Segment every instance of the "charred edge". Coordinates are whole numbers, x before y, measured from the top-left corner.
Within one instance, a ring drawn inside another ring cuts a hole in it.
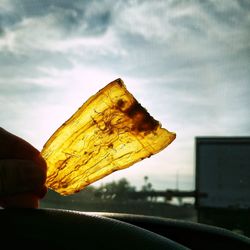
[[[120,99],[117,101],[117,105],[120,110],[122,110],[123,109],[125,105],[125,101],[121,99]]]
[[[122,87],[123,86],[123,82],[121,78],[116,79],[114,82],[116,82]]]
[[[139,132],[143,132],[152,131],[156,130],[159,125],[159,122],[154,119],[147,111],[146,109],[141,106],[142,105],[135,100],[134,100],[133,104],[128,107],[128,108],[124,110],[125,103],[122,99],[118,100],[117,105],[120,110],[133,120],[134,124],[133,130],[135,130]]]

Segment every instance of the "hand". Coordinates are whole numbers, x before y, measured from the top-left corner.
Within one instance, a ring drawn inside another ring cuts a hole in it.
[[[39,151],[27,142],[24,140],[12,134],[1,128],[0,129],[0,206],[5,207],[24,207],[37,208],[39,205],[39,200],[45,196],[47,189],[45,186],[46,176],[46,164]]]

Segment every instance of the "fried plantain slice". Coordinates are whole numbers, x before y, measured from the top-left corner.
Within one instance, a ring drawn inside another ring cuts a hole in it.
[[[126,87],[121,79],[117,79],[106,86],[86,101],[75,113],[75,114],[60,127],[55,132],[49,139],[44,146],[41,153],[47,163],[48,168],[46,183],[47,187],[63,195],[68,195],[76,193],[88,185],[108,175],[117,170],[126,168],[164,149],[175,139],[176,135],[161,127],[161,124],[152,117],[141,105],[126,88]]]

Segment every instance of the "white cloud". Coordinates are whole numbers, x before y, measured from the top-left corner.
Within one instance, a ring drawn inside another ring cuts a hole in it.
[[[138,35],[161,49],[161,53],[171,56],[177,55],[181,57],[196,58],[202,59],[207,58],[213,58],[217,56],[222,55],[231,51],[231,53],[236,52],[247,44],[245,37],[248,32],[250,23],[249,20],[249,14],[239,7],[236,1],[224,2],[226,1],[211,3],[211,7],[226,15],[227,10],[234,11],[235,15],[227,19],[235,19],[239,22],[237,18],[245,16],[247,18],[237,25],[233,25],[223,22],[211,14],[214,10],[202,6],[205,4],[190,4],[183,2],[174,5],[168,1],[145,1],[139,4],[137,3],[125,8],[120,9],[119,14],[114,21],[117,32],[124,32],[125,34]],[[238,25],[241,25],[240,30]]]
[[[1,0],[0,3],[0,11],[4,11],[2,12],[8,11],[12,11],[14,8],[10,0]]]
[[[0,50],[5,51],[9,51],[16,54],[28,54],[34,50],[45,50],[49,48],[51,41],[56,41],[61,38],[60,33],[54,26],[55,19],[52,14],[44,17],[36,18],[25,18],[17,25],[13,29],[6,31],[6,32],[0,43]]]
[[[127,51],[121,47],[117,38],[112,29],[109,29],[101,35],[93,35],[83,36],[77,27],[75,33],[67,35],[58,24],[58,16],[50,13],[45,16],[23,18],[23,20],[14,27],[6,31],[0,41],[0,51],[5,51],[18,55],[29,55],[40,51],[44,51],[48,53],[59,53],[64,54],[68,57],[81,56],[88,57],[91,59],[100,56],[110,56],[121,57],[126,56]],[[81,23],[81,29],[84,29],[84,23]]]
[[[141,4],[132,5],[125,8],[119,9],[119,14],[117,18],[115,18],[115,24],[118,31],[120,30],[125,33],[136,34],[143,36],[145,39],[150,40],[155,39],[155,42],[165,40],[171,36],[171,30],[167,32],[170,27],[168,23],[168,17],[166,12],[166,5],[163,1],[152,2],[146,1]]]

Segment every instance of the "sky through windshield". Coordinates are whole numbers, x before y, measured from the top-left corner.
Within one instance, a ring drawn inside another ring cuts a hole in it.
[[[188,189],[193,187],[192,176],[194,169],[194,136],[240,136],[249,135],[250,129],[250,69],[250,5],[249,1],[69,1],[0,0],[0,118],[2,127],[22,137],[41,150],[43,145],[53,132],[67,119],[92,95],[107,84],[119,77],[123,79],[128,89],[138,100],[164,127],[177,133],[177,139],[166,149],[158,154],[135,165],[128,169],[113,174],[104,181],[125,177],[134,184],[141,185],[144,176],[148,175],[155,188],[163,188],[176,185],[176,174]]]

